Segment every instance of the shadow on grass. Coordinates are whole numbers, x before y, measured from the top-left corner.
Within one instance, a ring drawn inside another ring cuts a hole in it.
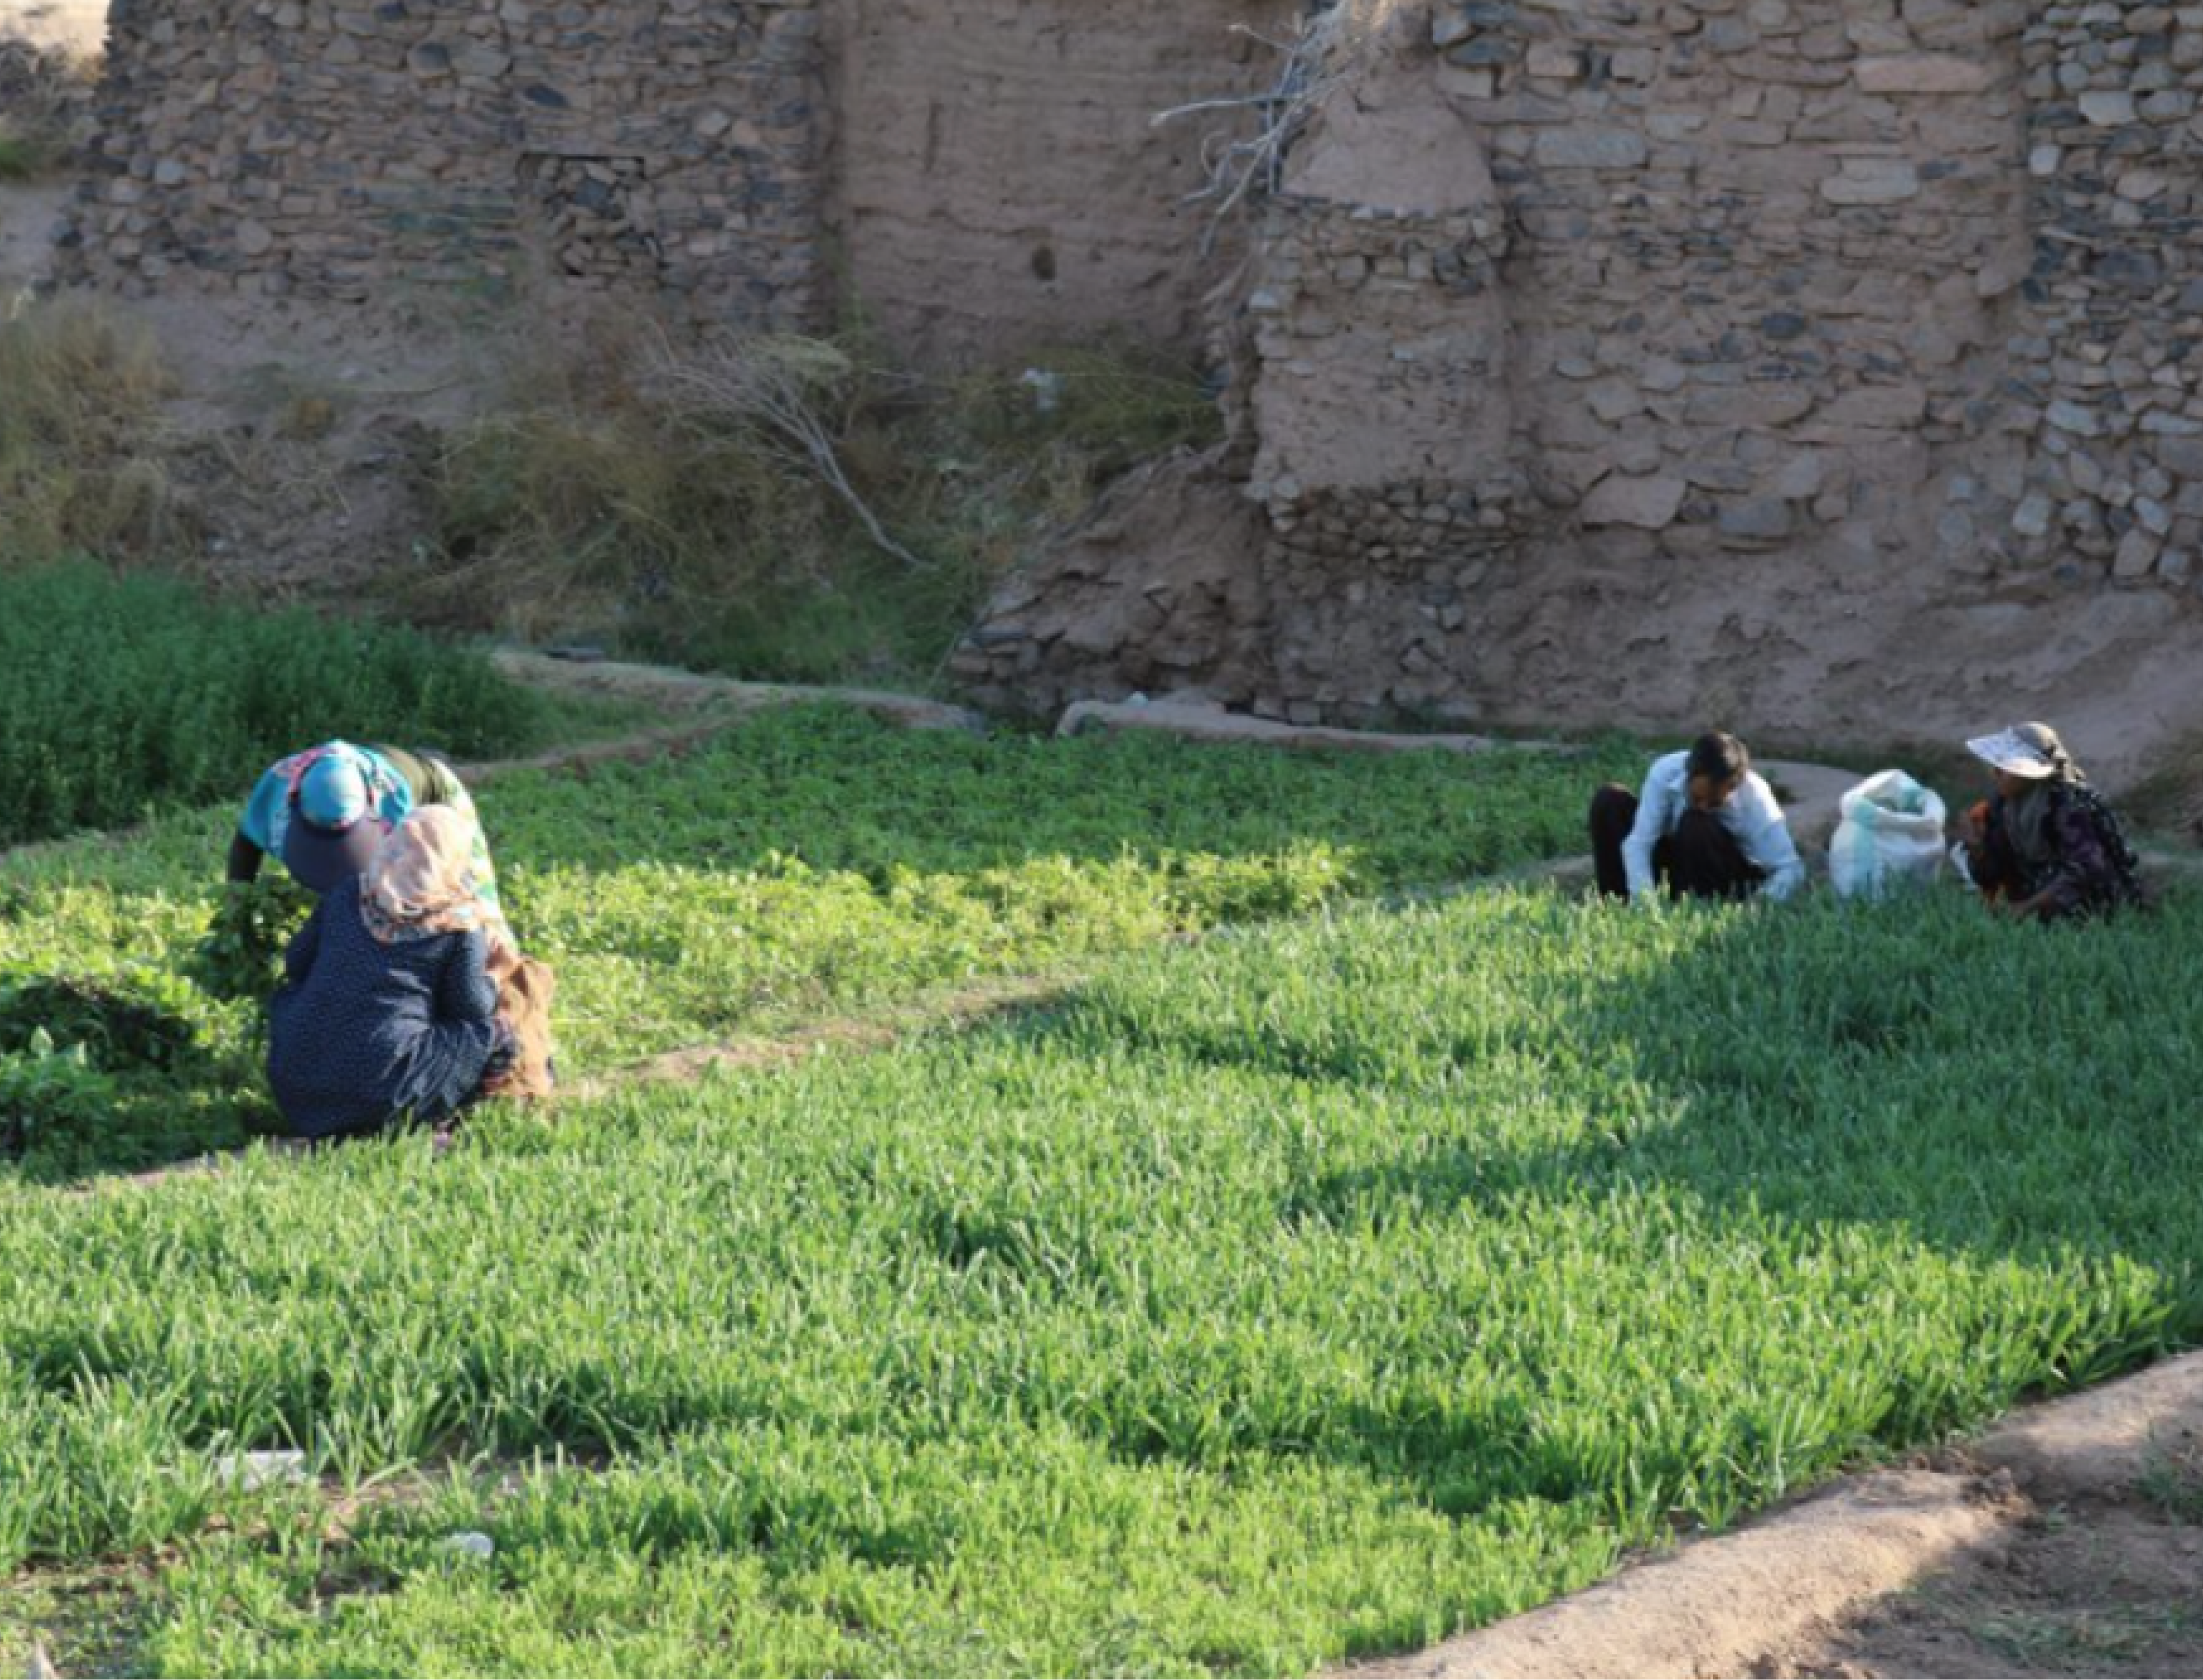
[[[1220,986],[1221,1007],[1166,1008],[1143,988],[1104,984],[1031,1031],[1135,1047],[1224,1074],[1249,1070],[1364,1100],[1381,1118],[1363,1137],[1322,1149],[1279,1197],[1279,1222],[1297,1233],[1385,1242],[1403,1229],[1462,1232],[1585,1207],[1741,1245],[1735,1263],[1825,1285],[1829,1312],[1904,1324],[1908,1287],[1984,1317],[1982,1334],[2001,1340],[2000,1311],[2027,1325],[1970,1369],[1899,1346],[1863,1352],[1876,1374],[1827,1373],[1828,1394],[1739,1392],[1731,1465],[1715,1473],[1662,1447],[1659,1420],[1645,1419],[1642,1456],[1619,1436],[1574,1442],[1540,1435],[1538,1385],[1409,1411],[1355,1410],[1352,1452],[1449,1515],[1520,1497],[1564,1500],[1635,1473],[1680,1511],[1720,1523],[1851,1458],[1917,1446],[2026,1396],[2095,1383],[2203,1335],[2203,1233],[2192,1190],[2203,1172],[2194,1093],[2203,1082],[2203,1035],[2186,973],[2203,900],[2108,926],[2043,929],[1995,923],[1958,896],[1893,906],[1681,913],[1645,948],[1624,912],[1525,899],[1489,909],[1456,906],[1450,937],[1479,961],[1432,959],[1446,939],[1426,932],[1394,973],[1373,967],[1350,932],[1314,932],[1287,951],[1265,951]],[[1582,960],[1559,981],[1497,1001],[1476,973],[1526,940],[1568,947]],[[1409,1146],[1385,1148],[1393,1102],[1405,1123],[1436,1122]],[[1549,1095],[1572,1082],[1581,1101],[1567,1113]],[[1166,1451],[1161,1441],[1128,1440],[1134,1457]],[[1769,1341],[1810,1344],[1794,1326]],[[1262,970],[1299,963],[1296,980]],[[1648,1247],[1648,1273],[1670,1257]]]

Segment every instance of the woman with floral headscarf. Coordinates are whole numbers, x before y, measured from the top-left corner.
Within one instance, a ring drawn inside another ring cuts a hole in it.
[[[513,1038],[498,1015],[499,991],[491,973],[491,934],[499,920],[482,897],[474,873],[472,824],[454,808],[433,807],[412,812],[379,848],[364,874],[348,878],[327,892],[286,954],[286,983],[272,1003],[269,1074],[278,1103],[297,1135],[318,1139],[375,1132],[405,1116],[432,1125],[447,1120],[511,1065]]]
[[[1993,771],[1997,796],[1969,814],[1962,848],[1967,872],[1991,904],[2016,917],[2044,920],[2102,914],[2141,902],[2139,864],[2117,818],[2048,725],[2024,724],[1969,742],[1969,749]]]

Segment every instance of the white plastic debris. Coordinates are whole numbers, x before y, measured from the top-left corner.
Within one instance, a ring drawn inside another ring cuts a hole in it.
[[[1061,375],[1049,370],[1033,368],[1024,370],[1019,383],[1032,392],[1035,411],[1042,415],[1053,414],[1060,409],[1064,390],[1064,382]]]
[[[450,1535],[440,1543],[438,1550],[453,1554],[486,1561],[493,1557],[496,1549],[494,1541],[487,1535],[475,1531],[462,1531]]]
[[[221,1461],[219,1467],[223,1477],[248,1492],[275,1485],[303,1483],[310,1479],[304,1452],[293,1450],[279,1450],[235,1453]]]

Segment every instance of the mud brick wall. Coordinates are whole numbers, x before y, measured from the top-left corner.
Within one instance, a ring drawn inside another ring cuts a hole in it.
[[[1156,128],[1154,115],[1190,102],[1251,92],[1277,75],[1278,56],[1235,29],[1288,38],[1303,0],[825,0],[836,146],[830,214],[853,293],[904,356],[927,360],[995,359],[1111,334],[1194,351],[1205,336],[1204,295],[1229,273],[1240,245],[1203,254],[1204,209],[1183,202],[1202,181],[1202,141],[1232,120],[1216,113]]]
[[[637,287],[718,320],[799,322],[817,312],[824,127],[819,19],[812,0],[116,0],[96,166],[69,237],[75,273],[139,292],[183,284],[355,301],[402,299],[410,287],[506,287],[525,278],[557,292]]]

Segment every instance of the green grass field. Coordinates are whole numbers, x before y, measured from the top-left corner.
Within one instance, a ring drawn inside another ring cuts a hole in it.
[[[2203,900],[2107,926],[2047,931],[1994,924],[1957,896],[1884,908],[1634,912],[1499,888],[1418,905],[1390,895],[1577,848],[1585,789],[1634,761],[1621,742],[1573,757],[1313,759],[1155,741],[918,736],[827,709],[759,718],[675,761],[502,778],[481,800],[521,936],[558,966],[566,1071],[600,1074],[661,1050],[906,1005],[994,976],[1057,975],[1053,1002],[873,1051],[480,1117],[446,1154],[416,1136],[133,1186],[112,1175],[264,1128],[254,1010],[194,983],[231,808],[0,861],[0,1667],[45,1636],[72,1674],[1289,1672],[1413,1645],[1565,1592],[1681,1526],[1726,1523],[1839,1468],[1990,1418],[2022,1395],[2097,1381],[2203,1331],[2202,1139],[2191,1118],[2203,1047],[2187,987]],[[233,1454],[302,1450],[310,1482],[246,1488]]]
[[[1932,1440],[2035,1392],[2100,1379],[2203,1328],[2193,1088],[2203,1047],[2182,982],[2201,914],[2185,900],[2156,920],[2060,933],[1994,926],[1965,905],[1646,915],[1503,893],[1400,913],[1350,911],[1117,960],[1059,1008],[872,1055],[485,1122],[452,1156],[414,1140],[92,1198],[0,1188],[0,1556],[75,1560],[183,1541],[145,1586],[139,1657],[168,1673],[1291,1671],[1439,1635],[1580,1584],[1680,1519],[1722,1523],[1856,1458]],[[226,1488],[222,1453],[294,1443],[352,1481],[434,1462],[432,1486],[330,1523],[316,1496]],[[444,1546],[462,1529],[493,1538],[486,1562]]]

